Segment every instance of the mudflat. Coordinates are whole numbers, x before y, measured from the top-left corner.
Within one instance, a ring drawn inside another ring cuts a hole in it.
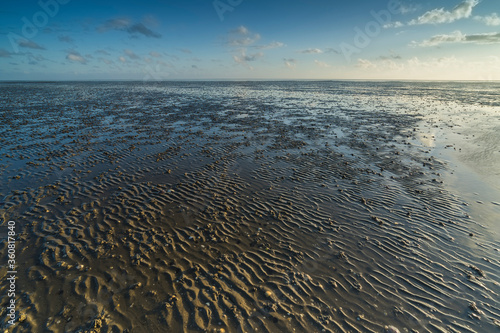
[[[500,83],[326,82],[134,82],[0,83],[0,125],[1,303],[2,328],[9,332],[448,332],[497,332],[500,327],[500,120]],[[8,220],[16,223],[16,325],[8,326],[7,293]]]

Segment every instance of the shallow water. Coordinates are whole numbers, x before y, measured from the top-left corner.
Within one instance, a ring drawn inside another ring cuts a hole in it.
[[[0,83],[0,204],[3,226],[13,219],[21,232],[17,244],[17,308],[20,321],[8,331],[19,332],[41,331],[70,332],[97,330],[104,332],[200,331],[251,332],[344,332],[355,331],[382,332],[387,324],[405,331],[497,332],[500,324],[500,168],[500,124],[499,83],[331,82],[220,82],[102,83]],[[2,235],[1,255],[7,257],[6,230]],[[1,314],[5,326],[7,297],[3,297]],[[3,265],[0,274],[4,282],[8,271]],[[7,294],[5,282],[0,293]]]

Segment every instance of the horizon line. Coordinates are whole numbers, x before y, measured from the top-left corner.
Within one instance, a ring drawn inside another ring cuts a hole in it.
[[[179,79],[157,80],[124,79],[94,79],[78,80],[72,79],[64,80],[66,79],[50,80],[18,80],[14,79],[10,80],[4,80],[0,79],[0,83],[26,83],[30,82],[37,83],[72,82],[132,82],[153,83],[176,82],[266,82],[301,81],[324,82],[343,82],[347,81],[368,82],[500,82],[500,79],[487,80],[457,79],[372,79],[339,79],[303,79],[287,79],[251,78],[229,79],[221,78],[215,78],[211,79]]]

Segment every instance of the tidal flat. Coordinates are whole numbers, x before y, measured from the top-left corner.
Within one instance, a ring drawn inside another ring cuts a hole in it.
[[[0,279],[0,327],[7,332],[496,332],[500,331],[500,82],[385,82],[285,81],[281,82],[90,82],[0,83]],[[7,222],[16,222],[16,324],[8,325]]]

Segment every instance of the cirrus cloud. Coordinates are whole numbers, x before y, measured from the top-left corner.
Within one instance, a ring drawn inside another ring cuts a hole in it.
[[[260,49],[269,49],[280,48],[285,46],[285,44],[281,42],[272,42],[270,43],[265,45],[261,45],[255,46],[255,48]]]
[[[316,48],[311,48],[307,49],[298,51],[298,53],[309,54],[317,54],[322,53],[324,52],[320,49]]]

